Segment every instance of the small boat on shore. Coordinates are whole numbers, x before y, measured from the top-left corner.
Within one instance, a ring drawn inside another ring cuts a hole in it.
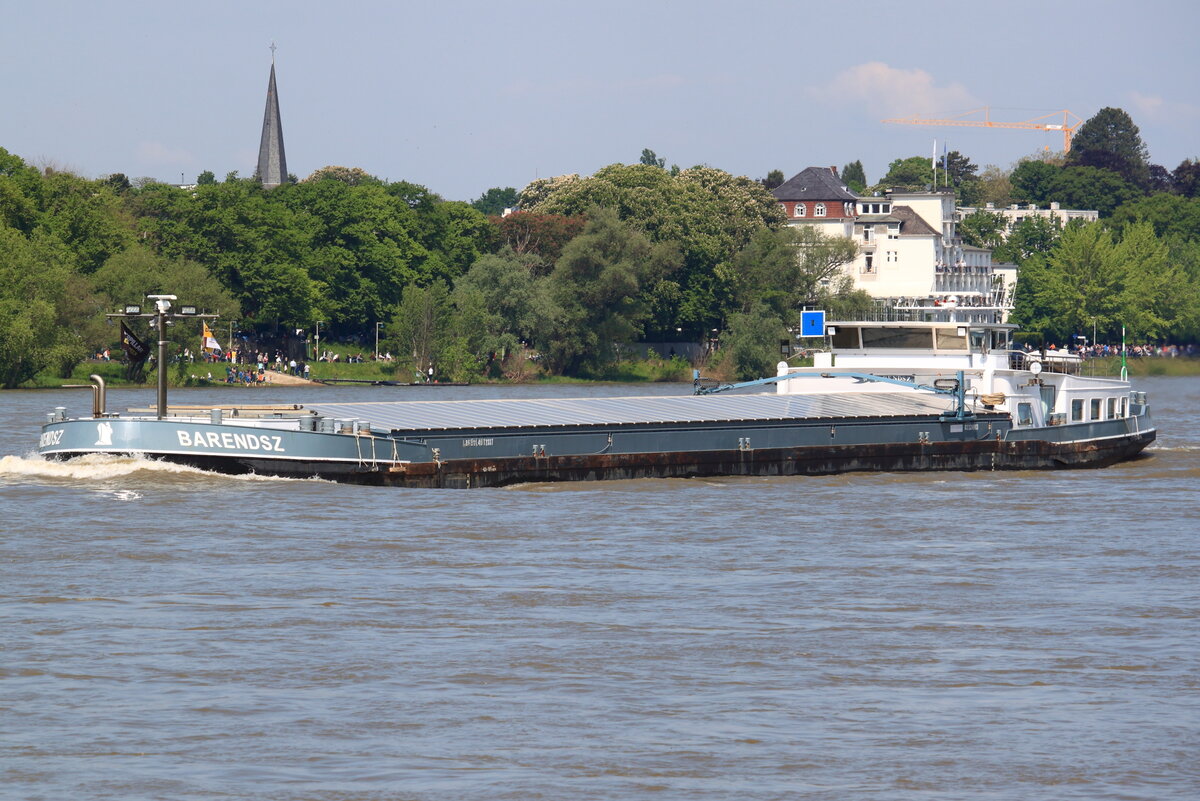
[[[1104,467],[1139,455],[1157,436],[1146,397],[1125,379],[1084,376],[1080,359],[1069,354],[1029,353],[1012,347],[1012,324],[950,321],[834,322],[825,329],[830,348],[815,353],[812,367],[793,368],[781,361],[775,376],[741,384],[723,385],[697,378],[691,395],[648,397],[323,403],[283,406],[168,406],[162,394],[158,409],[133,409],[121,414],[107,412],[103,382],[93,375],[94,406],[90,417],[69,418],[61,407],[49,413],[37,448],[45,458],[64,459],[95,453],[141,455],[226,473],[254,473],[379,485],[468,488],[531,482],[667,477],[816,475],[859,471],[1010,470]]]

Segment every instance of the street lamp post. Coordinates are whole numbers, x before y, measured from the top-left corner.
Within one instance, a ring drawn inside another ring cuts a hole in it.
[[[147,296],[154,304],[154,312],[142,313],[141,306],[134,305],[126,306],[124,311],[106,315],[107,318],[149,318],[158,333],[157,352],[157,419],[165,419],[167,412],[167,350],[169,343],[166,337],[166,327],[170,320],[178,317],[207,319],[217,319],[217,314],[199,313],[196,306],[182,305],[175,311],[171,311],[172,306],[171,301],[176,300],[176,296],[161,294]]]
[[[384,323],[376,321],[375,326],[375,351],[374,355],[375,361],[379,361],[379,332],[381,327]]]
[[[316,346],[314,358],[315,360],[320,361],[321,354],[320,349],[320,327],[323,321],[316,321]]]

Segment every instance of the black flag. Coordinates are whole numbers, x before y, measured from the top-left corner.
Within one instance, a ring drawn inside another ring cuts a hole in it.
[[[128,359],[134,363],[139,363],[145,360],[149,354],[149,349],[128,327],[123,320],[121,323],[121,345]]]

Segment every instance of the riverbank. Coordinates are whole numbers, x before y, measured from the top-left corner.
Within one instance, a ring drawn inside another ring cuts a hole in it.
[[[329,382],[365,383],[407,381],[422,383],[421,376],[398,372],[394,363],[384,361],[340,362],[309,362],[309,380],[283,372],[268,370],[263,383],[226,382],[227,362],[196,362],[187,364],[181,371],[177,364],[168,368],[168,385],[173,388],[184,387],[215,387],[237,389],[256,389],[265,386],[311,386]],[[519,378],[477,378],[468,383],[503,385],[536,384],[643,383],[688,381],[691,377],[691,366],[681,360],[648,359],[625,361],[612,366],[601,375],[586,377],[550,375],[534,370]],[[69,378],[63,378],[45,371],[17,388],[22,389],[53,389],[75,384],[88,384],[92,373],[101,376],[109,387],[151,387],[157,384],[155,371],[147,371],[140,382],[125,379],[125,364],[113,361],[88,361],[77,365]],[[435,379],[434,384],[450,383]]]

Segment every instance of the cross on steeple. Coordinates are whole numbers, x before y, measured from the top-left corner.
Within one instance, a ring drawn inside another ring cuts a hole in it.
[[[273,40],[269,48],[272,53],[272,65],[274,65],[275,52],[277,48],[275,43]]]

